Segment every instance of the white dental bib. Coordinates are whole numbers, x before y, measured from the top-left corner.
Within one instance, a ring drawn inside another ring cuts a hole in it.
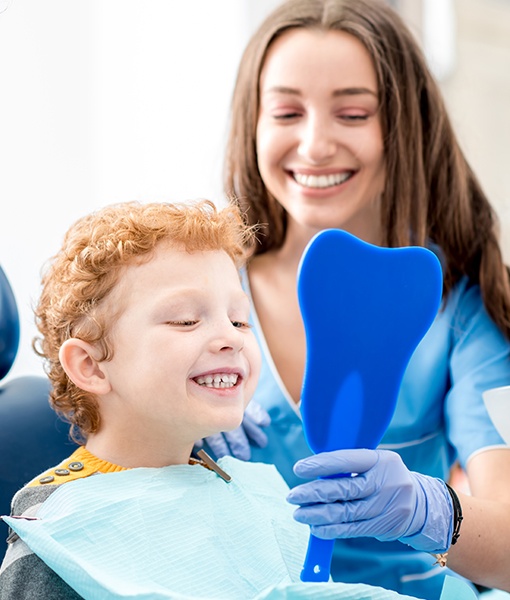
[[[299,577],[308,541],[308,528],[292,519],[293,508],[285,500],[288,488],[274,467],[264,464],[246,463],[227,457],[218,462],[233,478],[228,484],[214,472],[195,465],[181,465],[162,468],[138,468],[116,473],[100,474],[64,484],[42,504],[35,520],[3,517],[9,525],[45,563],[87,600],[127,599],[150,600],[219,598],[226,600],[313,598],[375,599],[404,598],[398,594],[370,586],[326,583],[314,584],[299,583]]]

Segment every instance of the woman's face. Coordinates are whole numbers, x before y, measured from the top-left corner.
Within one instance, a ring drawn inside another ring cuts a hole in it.
[[[262,69],[259,86],[260,106],[256,139],[259,170],[266,187],[288,213],[288,238],[293,235],[310,237],[319,230],[332,227],[346,230],[372,243],[381,243],[380,203],[385,177],[384,151],[379,111],[377,78],[370,56],[365,48],[355,37],[343,32],[294,29],[285,33],[271,45]]]

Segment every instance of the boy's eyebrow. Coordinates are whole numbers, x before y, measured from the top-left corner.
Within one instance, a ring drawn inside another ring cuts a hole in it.
[[[177,297],[183,295],[187,295],[207,293],[207,290],[204,290],[199,287],[182,286],[184,287],[175,287],[169,290],[165,290],[164,295],[162,292],[161,297]],[[239,286],[239,290],[234,293],[238,294],[240,298],[241,297],[247,296],[244,290]]]
[[[379,96],[375,91],[365,87],[349,87],[345,88],[341,88],[333,90],[333,97],[360,95],[368,94],[377,97]],[[274,93],[288,94],[290,95],[301,96],[301,91],[295,88],[284,86],[272,86],[272,87],[262,91],[263,94]]]
[[[169,290],[164,292],[164,296],[169,298],[172,297],[177,297],[181,295],[187,295],[194,294],[200,291],[198,288],[194,287],[186,286],[181,287],[174,287]]]
[[[187,303],[191,297],[208,297],[208,292],[199,288],[185,286],[185,287],[169,290],[155,297],[155,308],[164,307],[170,303],[179,308],[182,306],[186,307]],[[235,299],[246,304],[250,305],[250,301],[245,291],[241,287],[238,292],[235,293]]]

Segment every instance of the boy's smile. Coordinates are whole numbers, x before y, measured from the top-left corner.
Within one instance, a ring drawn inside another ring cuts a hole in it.
[[[214,373],[212,374],[208,374],[201,376],[195,377],[194,380],[200,385],[207,387],[212,387],[217,389],[222,388],[231,388],[238,384],[237,383],[240,377],[239,373]]]
[[[182,248],[162,243],[148,261],[126,267],[117,286],[107,300],[107,308],[119,309],[120,317],[112,324],[110,337],[113,348],[113,359],[99,363],[109,386],[109,393],[99,396],[102,424],[100,430],[88,439],[87,448],[98,455],[124,466],[161,466],[186,461],[194,442],[211,434],[236,428],[241,422],[244,411],[255,388],[260,366],[260,356],[255,338],[248,324],[250,307],[234,263],[224,251],[187,252]],[[135,455],[139,464],[128,464]]]

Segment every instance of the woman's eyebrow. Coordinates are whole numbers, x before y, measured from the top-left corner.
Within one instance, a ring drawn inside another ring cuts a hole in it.
[[[264,90],[263,88],[262,93],[264,94],[273,93],[277,93],[295,95],[301,95],[301,92],[297,89],[285,86],[273,86],[269,88]]]
[[[335,89],[332,94],[333,97],[345,96],[362,95],[366,94],[378,97],[377,91],[364,87],[347,87],[343,88]],[[285,86],[273,86],[267,89],[262,90],[262,94],[276,93],[300,96],[302,92],[298,89]]]
[[[378,95],[375,91],[365,87],[350,87],[334,90],[333,95],[335,97],[341,96],[362,95],[368,94],[373,96],[378,97]]]

